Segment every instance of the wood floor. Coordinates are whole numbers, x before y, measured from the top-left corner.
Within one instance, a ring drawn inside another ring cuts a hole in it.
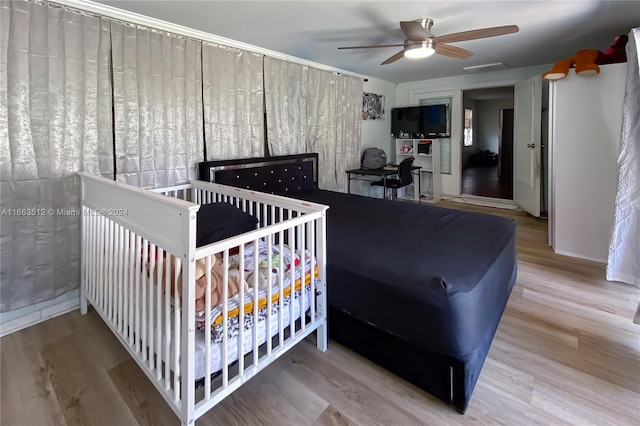
[[[509,179],[498,179],[497,166],[464,166],[462,172],[462,192],[463,194],[503,199],[513,200],[513,182]]]
[[[325,354],[316,350],[313,341],[303,342],[197,421],[196,425],[412,425],[416,424],[477,425],[576,424],[627,425],[640,424],[640,327],[631,322],[640,296],[640,289],[604,280],[604,265],[554,255],[546,244],[546,222],[527,217],[524,213],[453,203],[441,203],[447,207],[494,213],[514,218],[518,224],[519,273],[517,281],[466,414],[461,416],[448,406],[334,342]],[[1,425],[177,425],[178,420],[94,311],[83,317],[77,311],[1,338]]]

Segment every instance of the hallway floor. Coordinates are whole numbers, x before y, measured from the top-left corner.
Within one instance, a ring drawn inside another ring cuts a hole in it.
[[[513,200],[513,185],[511,180],[499,180],[497,177],[497,166],[464,166],[462,173],[462,194]]]

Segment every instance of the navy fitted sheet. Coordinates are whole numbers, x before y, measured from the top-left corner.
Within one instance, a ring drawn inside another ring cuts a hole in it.
[[[377,327],[420,348],[461,359],[479,347],[489,330],[495,331],[515,281],[516,269],[515,222],[502,217],[366,197],[315,189],[297,193],[293,197],[328,205],[327,218],[327,266],[328,300],[331,306]]]

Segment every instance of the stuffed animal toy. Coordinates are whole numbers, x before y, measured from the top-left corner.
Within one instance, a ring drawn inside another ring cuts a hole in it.
[[[206,263],[205,259],[200,259],[196,261],[195,270],[196,283],[195,288],[195,308],[197,312],[205,309],[207,280],[206,277]],[[212,263],[210,274],[211,278],[211,306],[213,307],[222,301],[224,276],[224,269],[221,260],[217,260]],[[230,298],[238,293],[240,288],[240,278],[238,270],[230,270],[228,278],[228,297]],[[171,255],[171,276],[172,282],[174,282],[175,272],[175,261]],[[153,275],[157,283],[157,266],[161,267],[164,273],[166,269],[162,262],[157,262]],[[178,284],[178,290],[180,299],[182,295],[182,285]],[[175,296],[174,287],[172,284],[170,290],[172,299]],[[182,282],[182,272],[180,271],[178,275],[178,283]],[[246,281],[243,284],[246,292],[249,288]],[[148,262],[146,265],[147,271],[151,268]],[[164,291],[164,284],[162,284],[163,289]]]
[[[596,49],[586,49],[576,52],[573,57],[564,59],[555,63],[551,70],[543,74],[543,78],[550,80],[559,80],[566,77],[571,67],[575,66],[575,73],[582,76],[589,76],[598,74],[600,71],[599,65],[615,63],[626,62],[625,46],[628,40],[628,36],[624,35],[619,35],[614,40],[613,45],[603,52]]]

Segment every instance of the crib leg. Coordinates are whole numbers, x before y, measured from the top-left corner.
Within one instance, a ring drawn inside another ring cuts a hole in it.
[[[80,311],[82,315],[86,315],[88,311],[88,302],[86,296],[85,291],[82,285],[80,287]]]
[[[317,348],[323,352],[326,352],[328,345],[328,329],[326,319],[323,324],[317,329],[316,333],[316,337],[317,341],[316,344]]]

